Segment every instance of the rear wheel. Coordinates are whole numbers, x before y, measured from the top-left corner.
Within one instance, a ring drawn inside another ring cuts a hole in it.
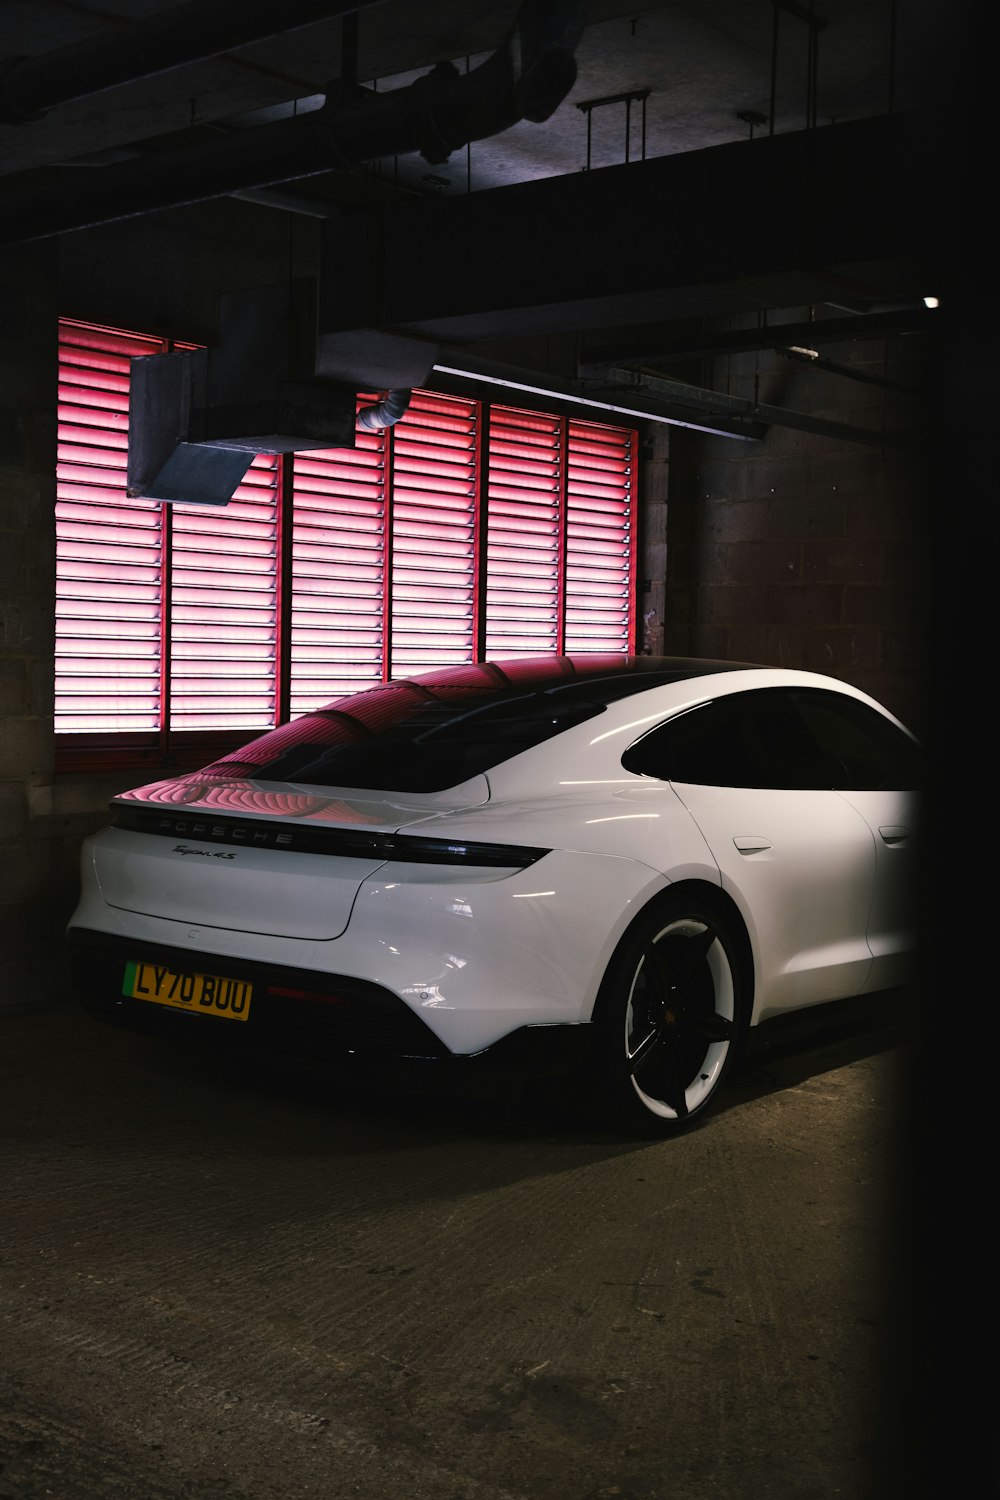
[[[710,897],[697,892],[689,895],[669,893],[644,911],[629,930],[609,966],[599,994],[594,1017],[595,1060],[599,1086],[613,1124],[642,1135],[669,1135],[685,1129],[705,1111],[736,1059],[745,1030],[750,1001],[742,935],[730,915]]]

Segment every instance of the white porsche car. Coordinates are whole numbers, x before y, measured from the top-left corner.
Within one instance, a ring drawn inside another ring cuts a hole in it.
[[[912,949],[912,883],[921,754],[913,734],[865,693],[824,675],[738,663],[678,658],[577,656],[458,666],[364,690],[266,733],[211,766],[114,797],[111,824],[84,845],[81,896],[67,931],[83,1004],[111,1021],[189,1038],[336,1058],[574,1058],[609,1117],[628,1132],[668,1135],[697,1119],[716,1095],[749,1028],[780,1014],[905,983]]]

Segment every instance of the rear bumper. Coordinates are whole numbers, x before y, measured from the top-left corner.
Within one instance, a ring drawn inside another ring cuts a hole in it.
[[[240,977],[276,970],[305,974],[303,989],[328,993],[335,984],[348,996],[327,1029],[339,1033],[354,1018],[377,1044],[386,1023],[407,1009],[417,1023],[416,1037],[432,1034],[448,1054],[477,1055],[522,1028],[588,1024],[600,982],[623,931],[635,914],[668,883],[651,869],[628,859],[556,850],[522,871],[396,864],[361,881],[346,929],[339,937],[315,940],[272,932],[265,875],[254,904],[233,902],[224,864],[219,866],[214,883],[204,889],[200,921],[161,913],[155,873],[136,852],[135,890],[116,892],[123,905],[111,904],[100,883],[102,834],[84,846],[81,898],[70,922],[70,933],[85,931],[119,945],[115,952],[137,961],[165,949],[182,954],[177,970]],[[121,976],[113,976],[109,988],[120,998]],[[368,1025],[369,998],[380,1022]],[[221,1025],[242,1031],[248,1027],[223,1020]],[[283,872],[277,868],[269,878],[280,884]]]
[[[540,1073],[560,1072],[582,1060],[588,1044],[589,1025],[525,1025],[474,1055],[454,1055],[414,1011],[389,990],[377,984],[354,978],[199,952],[196,957],[188,950],[124,938],[73,926],[67,935],[74,986],[81,1005],[99,1019],[130,1030],[208,1048],[263,1053],[320,1063],[392,1059],[469,1064],[486,1063]],[[193,969],[252,983],[251,1013],[244,1023],[202,1012],[180,1010],[131,997],[122,992],[126,966],[137,958],[137,948],[143,960],[185,974]]]

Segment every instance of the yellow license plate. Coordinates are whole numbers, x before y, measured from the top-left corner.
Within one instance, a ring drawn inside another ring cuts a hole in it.
[[[200,973],[178,973],[164,966],[137,961],[126,963],[122,991],[126,996],[189,1012],[242,1021],[248,1018],[253,987],[250,981]]]

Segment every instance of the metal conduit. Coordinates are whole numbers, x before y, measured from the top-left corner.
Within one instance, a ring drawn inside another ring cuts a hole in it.
[[[378,403],[362,408],[357,415],[357,425],[367,430],[377,430],[395,425],[405,414],[409,406],[412,394],[411,390],[401,389],[390,389],[384,399]]]
[[[295,30],[322,20],[357,12],[384,0],[283,0],[279,6],[272,0],[196,0],[38,56],[13,58],[0,63],[0,121],[22,124],[36,119],[55,106],[222,54],[245,45]]]

